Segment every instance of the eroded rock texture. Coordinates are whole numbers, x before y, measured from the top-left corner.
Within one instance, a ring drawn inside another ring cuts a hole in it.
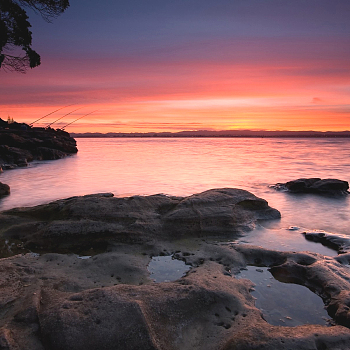
[[[233,189],[216,189],[185,198],[160,195],[143,197],[115,198],[110,194],[75,197],[32,208],[19,208],[0,213],[2,256],[9,255],[0,260],[0,349],[56,350],[129,349],[183,350],[276,349],[348,349],[350,344],[349,289],[348,260],[345,253],[342,260],[309,253],[278,252],[248,245],[217,242],[248,232],[259,220],[278,218],[280,213],[268,206],[267,202],[245,191]],[[308,287],[322,297],[329,313],[339,325],[331,327],[308,325],[293,327],[272,326],[263,319],[261,311],[256,308],[250,291],[254,284],[246,279],[236,279],[234,275],[247,265],[268,266],[276,278]],[[172,255],[192,266],[187,275],[176,281],[156,284],[151,281],[146,267],[154,255]],[[82,260],[76,253],[91,255]],[[12,255],[30,250],[41,252]]]
[[[60,200],[49,204],[28,208],[19,208],[6,211],[2,213],[0,219],[3,223],[2,236],[7,239],[14,239],[22,241],[25,248],[39,250],[43,247],[44,251],[67,252],[80,252],[90,248],[105,249],[111,242],[132,244],[137,243],[145,243],[156,239],[167,240],[193,237],[220,236],[225,235],[234,237],[243,232],[253,228],[257,220],[276,219],[280,218],[280,213],[275,209],[269,207],[267,202],[246,191],[238,189],[215,189],[188,197],[171,197],[163,195],[143,196],[135,196],[127,198],[114,198],[112,194],[91,195]]]

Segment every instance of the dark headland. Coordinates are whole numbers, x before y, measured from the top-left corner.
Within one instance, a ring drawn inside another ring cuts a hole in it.
[[[4,170],[27,166],[30,161],[37,160],[50,160],[59,159],[71,154],[77,153],[76,141],[66,132],[60,129],[44,128],[30,127],[32,126],[22,123],[8,123],[0,118],[0,168]]]

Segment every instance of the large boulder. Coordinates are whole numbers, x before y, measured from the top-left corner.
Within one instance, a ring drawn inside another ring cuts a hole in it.
[[[341,195],[348,194],[349,186],[348,182],[346,181],[335,179],[306,178],[299,178],[301,179],[294,180],[284,183],[279,183],[273,186],[271,186],[278,190],[285,190],[292,193],[315,193],[329,195]]]
[[[135,196],[127,198],[116,198],[111,194],[101,194],[70,198],[31,208],[18,208],[3,212],[3,222],[11,222],[3,231],[3,236],[8,239],[17,239],[23,241],[24,247],[34,250],[44,247],[53,251],[70,251],[83,250],[88,247],[107,247],[111,242],[126,243],[145,243],[159,238],[171,240],[192,237],[224,236],[233,238],[254,228],[258,220],[279,219],[281,214],[277,210],[269,207],[267,202],[244,190],[227,188],[211,190],[188,197],[172,197],[164,195],[140,196]]]
[[[164,229],[175,236],[202,235],[218,235],[242,232],[251,230],[258,220],[276,219],[280,218],[280,213],[275,209],[269,207],[267,201],[256,196],[244,190],[227,188],[206,191],[180,200],[176,206],[175,206],[164,215],[163,220]]]

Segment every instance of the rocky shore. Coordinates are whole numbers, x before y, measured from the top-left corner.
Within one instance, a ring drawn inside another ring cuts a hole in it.
[[[59,159],[71,154],[77,153],[76,141],[66,132],[58,129],[29,127],[29,125],[15,123],[9,124],[0,119],[0,169],[4,170],[27,166],[30,161],[37,160],[50,160]]]
[[[311,193],[329,196],[341,196],[349,194],[349,185],[347,181],[336,179],[307,178],[301,178],[295,180],[289,181],[285,183],[278,183],[272,186],[274,189],[279,190],[286,191],[292,193]]]
[[[334,258],[307,252],[281,252],[248,245],[228,243],[241,235],[247,235],[262,220],[278,220],[281,214],[264,200],[244,190],[226,188],[211,190],[188,197],[176,197],[161,195],[116,198],[111,194],[101,194],[70,198],[35,207],[11,209],[0,213],[0,284],[0,349],[52,350],[133,349],[179,350],[282,349],[314,350],[327,349],[348,349],[350,342],[350,282],[349,270],[350,254],[346,250],[347,246],[342,242],[342,255]],[[251,280],[234,278],[236,274],[248,265],[268,267],[276,279],[305,286],[322,298],[329,315],[333,318],[335,325],[330,327],[309,324],[293,327],[273,326],[264,320],[261,310],[257,309],[251,291],[254,286]],[[165,255],[183,261],[191,268],[186,275],[175,281],[158,283],[153,282],[147,267],[153,257]]]
[[[9,195],[10,193],[10,187],[6,184],[0,182],[0,199],[2,196]]]

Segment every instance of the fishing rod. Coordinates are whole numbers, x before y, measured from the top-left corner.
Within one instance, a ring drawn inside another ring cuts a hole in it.
[[[58,109],[42,117],[41,117],[33,122],[28,125],[31,126],[35,123],[44,118],[62,109],[73,105],[74,104],[70,104],[70,105],[65,106]]]
[[[83,117],[80,117],[69,123],[62,127],[61,130],[63,130],[68,126],[81,119],[86,116],[98,111],[99,110],[96,110],[94,111],[82,116]]]
[[[62,119],[68,115],[69,115],[78,110],[83,108],[85,107],[81,107],[79,108],[78,108],[68,113],[57,119],[53,122],[47,125],[46,128],[48,128],[53,124]]]

